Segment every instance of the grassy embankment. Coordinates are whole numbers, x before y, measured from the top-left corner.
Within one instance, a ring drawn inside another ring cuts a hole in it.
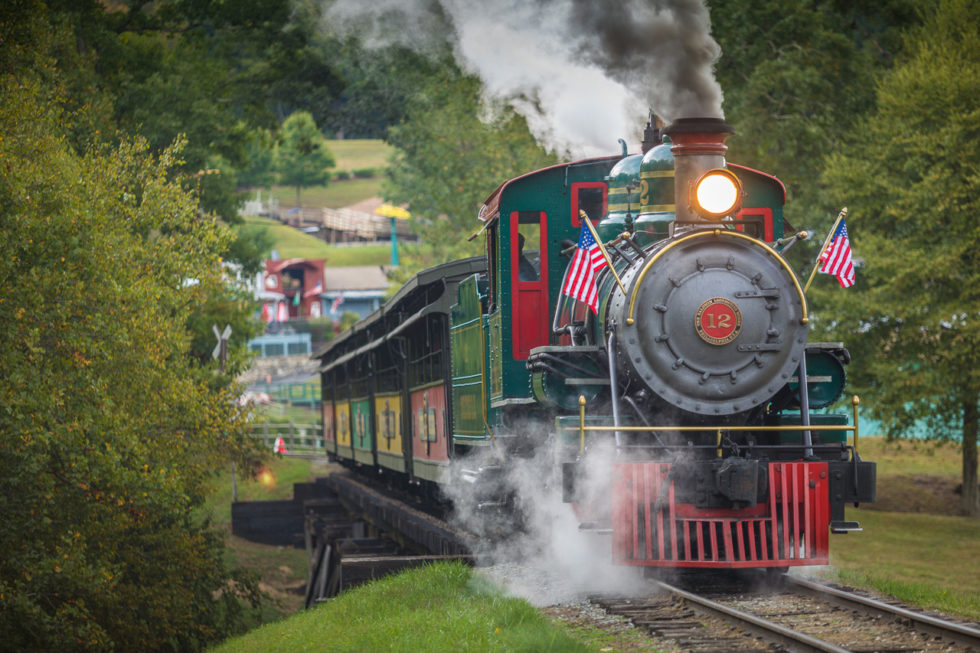
[[[306,207],[320,207],[339,208],[352,205],[362,200],[380,195],[383,172],[393,148],[380,140],[358,139],[341,140],[332,140],[327,142],[328,149],[334,154],[336,165],[332,170],[333,174],[342,171],[351,175],[351,179],[341,180],[333,179],[325,186],[303,188],[300,195],[300,203]],[[296,193],[294,187],[275,186],[272,190],[272,196],[278,199],[282,208],[296,206]],[[358,178],[353,176],[354,171],[370,170],[375,172],[374,176],[367,178]]]
[[[231,535],[232,476],[230,470],[215,479],[213,496],[204,510],[214,524],[228,535],[228,553],[233,563],[256,573],[260,579],[260,587],[273,599],[263,616],[263,621],[273,621],[302,610],[307,570],[307,555],[304,549],[257,544]],[[313,480],[313,471],[309,460],[279,457],[273,459],[256,480],[236,479],[239,501],[288,499],[292,497],[293,483]]]
[[[350,266],[383,265],[390,263],[391,255],[390,245],[366,245],[354,247],[342,247],[334,246],[275,220],[259,217],[245,217],[245,225],[259,225],[267,227],[276,243],[274,247],[281,258],[324,258],[326,267],[343,267]]]
[[[879,503],[848,509],[848,518],[861,522],[863,533],[832,537],[830,576],[846,584],[870,588],[913,604],[980,621],[980,577],[978,573],[976,546],[980,539],[980,519],[956,516],[960,498],[953,490],[959,481],[961,465],[959,445],[931,443],[911,440],[889,443],[882,438],[861,438],[860,447],[862,458],[877,461]]]
[[[336,170],[350,171],[370,168],[379,171],[376,176],[366,179],[335,180],[324,186],[302,189],[301,202],[306,207],[341,208],[380,195],[382,173],[391,150],[390,146],[379,140],[345,140],[327,142],[337,161]],[[281,258],[324,258],[328,267],[341,267],[363,265],[383,265],[390,262],[390,245],[371,245],[355,247],[334,247],[310,235],[273,220],[256,217],[245,218],[245,225],[260,225],[268,228],[275,242],[275,247]],[[278,199],[282,208],[295,206],[295,188],[276,186],[271,191],[272,196]],[[262,196],[267,197],[269,191],[263,191]]]
[[[442,564],[413,570],[369,584],[309,611],[297,615],[282,623],[268,624],[242,637],[231,640],[215,650],[221,652],[262,651],[474,651],[594,651],[598,649],[576,639],[566,630],[551,622],[525,601],[506,597],[474,575],[463,564]]]
[[[458,570],[439,568],[424,569],[357,589],[318,608],[263,627],[222,647],[221,651],[383,650],[596,650],[623,645],[622,632],[614,642],[608,632],[588,627],[566,631],[587,646],[581,649],[554,632],[552,625],[535,617],[530,606],[518,607]],[[975,545],[980,538],[980,520],[925,512],[882,511],[864,507],[849,511],[849,518],[860,520],[865,532],[831,538],[833,566],[823,573],[844,583],[873,589],[917,605],[980,621],[980,579],[976,573]],[[895,495],[908,497],[907,478],[933,479],[917,497],[901,499],[905,507],[927,506],[938,501],[954,512],[959,497],[950,491],[959,469],[958,446],[915,442],[887,443],[883,438],[861,438],[862,457],[879,462],[879,496],[882,506],[892,508]],[[245,543],[253,552],[237,553],[239,561],[256,569],[265,578],[275,578],[287,564],[295,564],[297,578],[306,571],[302,551],[294,563],[285,563],[283,550]],[[311,475],[308,461],[278,460],[272,466],[280,480],[270,491],[257,484],[240,484],[240,497],[276,498],[288,495],[286,475],[303,481]],[[225,483],[223,502],[230,501],[230,483]],[[263,559],[262,550],[269,552],[270,560]]]

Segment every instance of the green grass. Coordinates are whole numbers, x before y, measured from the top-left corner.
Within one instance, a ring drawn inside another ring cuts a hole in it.
[[[341,247],[333,246],[308,234],[303,233],[291,227],[274,220],[255,216],[245,218],[245,225],[259,225],[267,227],[275,243],[274,248],[278,251],[281,258],[324,258],[326,267],[341,267],[359,265],[382,265],[390,263],[391,253],[389,245],[370,245],[354,247]]]
[[[327,141],[328,147],[335,157],[336,164],[332,171],[344,171],[349,172],[369,168],[375,169],[378,173],[375,177],[363,179],[333,180],[326,185],[301,189],[300,200],[303,207],[313,207],[342,208],[372,197],[380,196],[383,171],[394,148],[379,140],[357,139]],[[296,195],[294,187],[277,186],[272,189],[272,194],[279,202],[281,207],[288,208],[296,205]]]
[[[214,478],[215,490],[206,506],[202,509],[220,529],[228,534],[228,558],[231,564],[253,571],[261,581],[260,587],[271,600],[263,606],[261,622],[277,621],[302,609],[308,564],[307,554],[304,549],[257,544],[231,535],[232,476],[230,466],[228,471]],[[313,480],[312,466],[309,460],[276,457],[269,460],[259,479],[243,479],[240,475],[236,478],[239,501],[287,499],[293,497],[293,483]]]
[[[885,437],[868,437],[860,436],[858,445],[859,453],[863,459],[876,461],[878,477],[905,475],[928,475],[959,478],[961,474],[961,450],[959,444],[947,442],[943,443],[911,439],[888,442]]]
[[[856,509],[848,506],[848,518],[860,522],[864,532],[831,537],[831,566],[823,574],[851,585],[869,588],[921,607],[938,610],[974,620],[980,620],[980,576],[976,571],[976,544],[980,539],[980,519],[934,514],[937,508],[955,506],[959,500],[958,495],[925,496],[925,491],[909,483],[909,478],[931,477],[952,482],[959,479],[961,471],[961,452],[958,444],[933,442],[911,439],[890,442],[883,437],[860,437],[859,452],[863,459],[875,461],[877,466],[879,504],[913,510],[918,505],[933,508],[924,512],[900,512],[886,509],[879,511],[874,503]]]
[[[344,181],[332,181],[326,186],[306,188],[301,191],[301,204],[308,208],[342,208],[370,198],[381,196],[382,171],[393,148],[379,140],[342,140],[327,143],[337,160],[336,170],[354,170],[366,168],[373,168],[379,171],[378,176],[366,179],[352,179]],[[336,247],[277,221],[259,217],[245,217],[245,225],[261,225],[268,228],[281,258],[324,258],[328,267],[340,267],[389,264],[391,260],[390,245],[373,245],[353,247]],[[276,186],[271,191],[271,195],[278,200],[281,208],[286,209],[295,206],[295,188]]]
[[[826,573],[842,582],[863,587],[868,587],[912,604],[980,621],[980,576],[977,572],[976,546],[980,538],[980,520],[973,518],[876,511],[848,508],[848,519],[859,520],[864,530],[860,533],[833,537],[831,545],[831,569]]]
[[[256,408],[257,418],[254,423],[285,424],[291,422],[295,424],[320,424],[323,415],[317,410],[304,405],[296,405],[285,403],[274,403]]]
[[[372,197],[380,196],[382,179],[378,177],[366,179],[354,179],[343,181],[330,181],[327,186],[315,186],[302,189],[300,197],[301,206],[309,208],[313,207],[342,208]],[[271,190],[272,196],[279,200],[280,208],[284,210],[296,206],[296,196],[295,187],[275,186]]]
[[[459,563],[446,563],[411,570],[361,587],[283,622],[266,625],[244,636],[230,640],[214,650],[221,652],[265,651],[452,651],[456,652],[513,651],[589,651],[588,647],[540,614],[534,607],[522,600],[505,597],[495,588],[475,576],[469,568]]]
[[[328,149],[332,152],[336,161],[335,170],[351,171],[366,168],[373,168],[380,169],[386,166],[394,148],[380,140],[366,139],[346,139],[344,140],[331,140],[327,142]]]
[[[391,247],[388,243],[383,245],[367,245],[352,247],[331,247],[328,265],[336,267],[378,265],[388,265],[391,261]]]
[[[244,479],[239,475],[237,479],[238,501],[250,501],[287,499],[292,497],[294,483],[312,480],[311,473],[311,461],[297,458],[271,458],[265,467],[271,475],[261,479]],[[230,530],[232,494],[232,479],[230,465],[227,474],[218,475],[214,481],[214,491],[204,509],[211,515],[214,523]]]

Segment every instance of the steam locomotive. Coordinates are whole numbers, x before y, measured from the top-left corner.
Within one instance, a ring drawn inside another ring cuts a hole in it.
[[[448,485],[462,485],[492,503],[502,470],[512,461],[548,451],[542,475],[557,479],[564,500],[574,505],[581,529],[610,534],[615,563],[651,567],[786,567],[828,563],[829,534],[860,530],[858,523],[845,521],[844,506],[875,499],[875,464],[858,457],[857,397],[853,399],[853,416],[827,411],[842,397],[849,354],[841,343],[808,342],[809,308],[797,276],[782,254],[800,238],[783,216],[785,189],[774,176],[726,161],[726,139],[734,130],[719,118],[678,119],[664,129],[648,124],[642,153],[595,158],[556,165],[505,181],[489,196],[478,214],[487,255],[435,266],[416,275],[381,307],[319,350],[325,447],[332,459],[433,496]],[[604,262],[594,273],[594,307],[567,294],[571,262],[584,229],[599,243]]]

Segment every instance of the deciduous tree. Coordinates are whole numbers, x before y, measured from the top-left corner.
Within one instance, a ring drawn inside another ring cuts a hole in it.
[[[448,68],[412,98],[405,123],[390,131],[389,141],[397,148],[384,189],[386,197],[395,203],[408,204],[421,244],[408,250],[404,273],[460,257],[479,254],[482,250],[481,240],[467,241],[467,237],[481,228],[476,218],[483,202],[501,182],[518,175],[553,163],[557,160],[534,141],[523,118],[505,107],[499,107],[496,115],[488,116],[481,103],[479,81]]]
[[[327,145],[310,112],[298,111],[285,120],[282,126],[279,145],[276,150],[276,168],[280,175],[280,181],[283,185],[296,186],[296,206],[300,206],[301,188],[313,186],[325,186],[329,179],[329,170],[336,162]]]
[[[709,0],[713,35],[723,49],[715,72],[724,90],[725,116],[738,132],[728,141],[730,160],[776,174],[787,186],[787,218],[798,227],[828,228],[837,213],[820,178],[826,154],[840,149],[843,137],[861,117],[874,107],[874,79],[890,66],[901,47],[901,29],[917,21],[914,0],[885,0],[873,3],[848,3],[841,0],[815,3],[802,0],[779,0],[755,3],[738,0]]]
[[[980,6],[970,0],[942,0],[935,9],[926,10],[924,26],[911,32],[905,45],[907,53],[876,88],[877,109],[854,130],[848,147],[830,157],[826,176],[838,200],[852,209],[848,224],[856,253],[862,260],[855,286],[830,298],[817,296],[826,307],[830,301],[843,315],[833,332],[848,341],[855,353],[854,380],[869,400],[868,407],[894,437],[902,434],[917,421],[928,425],[930,438],[962,438],[963,464],[963,512],[979,515],[977,478],[978,403],[980,399],[980,247],[980,144]]]
[[[242,628],[258,594],[255,583],[227,566],[221,534],[210,528],[197,511],[209,492],[215,468],[254,451],[230,389],[191,359],[187,325],[194,308],[208,297],[221,296],[225,281],[219,255],[231,236],[216,220],[202,215],[194,195],[181,188],[176,148],[153,155],[144,139],[126,139],[119,145],[95,145],[80,154],[70,144],[71,114],[61,109],[66,92],[53,65],[34,69],[9,41],[0,40],[0,293],[0,379],[0,648],[17,650],[196,650]],[[43,31],[31,45],[47,52]]]

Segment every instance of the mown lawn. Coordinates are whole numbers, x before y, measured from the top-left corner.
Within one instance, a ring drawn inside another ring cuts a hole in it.
[[[388,160],[395,149],[381,140],[371,139],[346,139],[344,140],[331,140],[327,142],[328,149],[333,153],[336,163],[334,170],[351,171],[367,168],[381,169],[387,165]]]
[[[857,508],[848,507],[846,518],[860,522],[864,532],[831,536],[831,567],[826,574],[844,583],[870,588],[910,603],[980,621],[980,577],[976,551],[980,536],[980,519],[956,516],[960,498],[953,490],[961,474],[961,452],[958,443],[941,443],[910,439],[889,442],[884,437],[861,437],[859,443],[860,457],[877,462],[878,502]]]
[[[305,207],[343,208],[372,197],[380,196],[383,173],[393,148],[380,140],[364,139],[348,139],[327,141],[328,149],[333,153],[336,163],[331,173],[346,172],[352,175],[356,171],[371,169],[375,171],[375,176],[368,178],[353,178],[346,180],[333,179],[325,186],[319,186],[301,189],[300,204]],[[282,208],[296,207],[296,191],[294,187],[275,186],[272,190],[272,194],[279,202]]]
[[[275,220],[255,216],[245,217],[245,228],[255,225],[267,227],[275,243],[274,247],[282,258],[324,258],[326,267],[339,267],[367,265],[384,265],[390,263],[391,255],[390,245],[371,245],[343,247],[332,245]]]
[[[959,443],[947,442],[936,442],[914,439],[895,440],[890,442],[884,437],[870,437],[860,436],[858,448],[862,458],[876,461],[879,478],[892,476],[915,475],[928,475],[949,478],[959,478],[961,471],[961,451]]]
[[[980,621],[980,577],[978,573],[977,544],[980,540],[980,519],[923,514],[888,512],[848,508],[847,518],[860,522],[864,532],[831,537],[831,568],[828,575],[846,584],[870,588],[912,604]]]
[[[350,206],[368,198],[380,196],[382,180],[380,175],[372,178],[341,181],[330,181],[327,186],[315,186],[301,189],[300,206],[307,208],[341,208]],[[297,206],[295,187],[275,186],[271,190],[272,196],[277,199],[282,210]]]

